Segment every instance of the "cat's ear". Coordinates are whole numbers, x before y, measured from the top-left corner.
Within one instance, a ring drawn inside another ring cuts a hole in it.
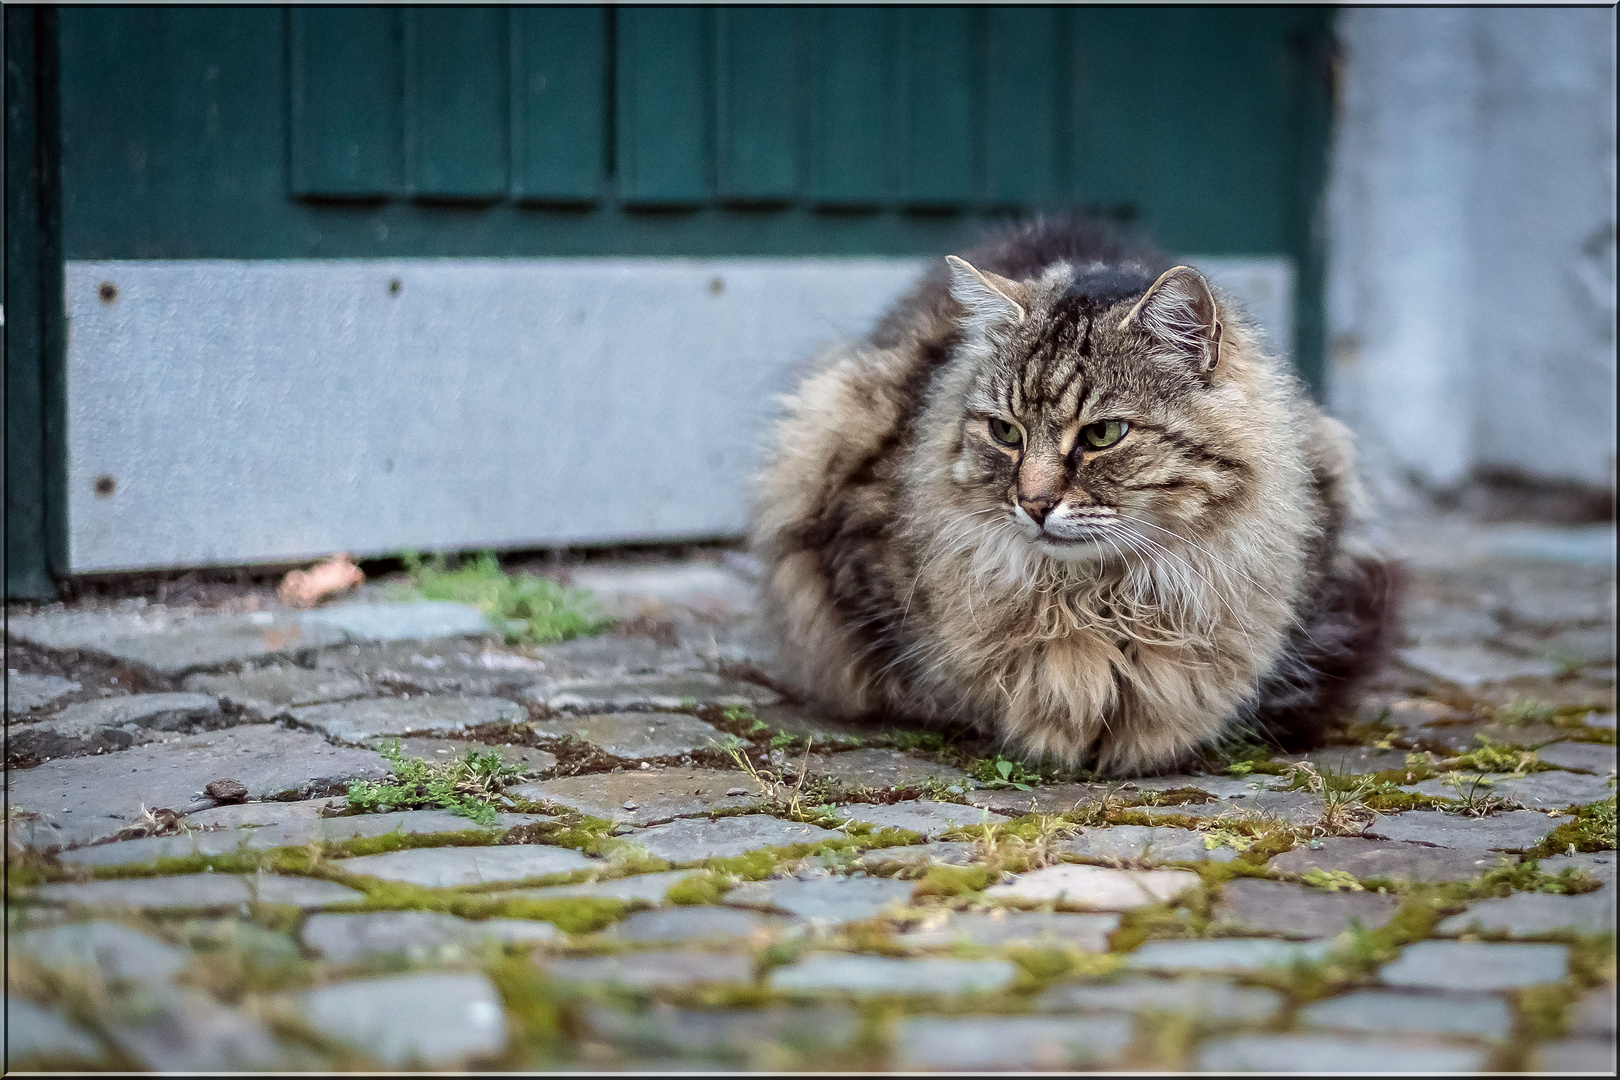
[[[1178,266],[1165,271],[1120,323],[1119,329],[1125,330],[1135,325],[1189,360],[1204,377],[1212,376],[1219,364],[1222,327],[1215,297],[1207,281],[1199,272],[1188,266]]]
[[[1024,290],[1020,284],[994,274],[981,271],[957,256],[949,255],[945,257],[951,272],[951,294],[969,313],[970,321],[977,324],[983,330],[1018,324],[1027,316],[1022,302]]]

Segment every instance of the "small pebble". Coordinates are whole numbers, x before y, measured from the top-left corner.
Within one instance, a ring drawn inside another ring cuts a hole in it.
[[[245,785],[236,779],[228,778],[221,778],[210,782],[206,785],[204,791],[206,795],[221,802],[238,803],[246,800],[249,793]]]
[[[748,791],[742,787],[734,787],[729,789],[726,793],[727,797],[746,796]]]

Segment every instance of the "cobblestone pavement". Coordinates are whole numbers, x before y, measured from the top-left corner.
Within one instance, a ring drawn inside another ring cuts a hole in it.
[[[176,1070],[342,1068],[824,1069],[1613,1070],[1615,1058],[1615,533],[1437,521],[1398,537],[1414,569],[1407,642],[1333,748],[1295,757],[1239,748],[1187,774],[1114,781],[1028,769],[973,738],[855,727],[821,718],[769,686],[770,660],[753,628],[747,559],[593,563],[576,575],[620,621],[608,634],[548,647],[507,647],[469,607],[397,601],[379,587],[308,614],[279,608],[269,590],[231,589],[194,604],[137,599],[12,611],[9,625],[8,1064]],[[349,806],[349,784],[387,778],[394,741],[405,755],[440,765],[483,743],[519,772],[481,811]]]

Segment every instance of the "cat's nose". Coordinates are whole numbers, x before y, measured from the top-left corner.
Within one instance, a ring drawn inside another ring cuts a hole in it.
[[[1058,500],[1044,495],[1032,498],[1018,498],[1018,504],[1037,525],[1043,524],[1045,519]]]

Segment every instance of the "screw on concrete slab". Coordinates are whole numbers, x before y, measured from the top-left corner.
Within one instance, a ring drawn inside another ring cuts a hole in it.
[[[104,303],[112,303],[117,299],[118,293],[117,285],[109,281],[102,281],[98,287],[98,297]]]
[[[100,498],[105,498],[115,494],[117,487],[117,481],[113,476],[104,475],[96,478],[93,484],[95,495]]]
[[[388,286],[389,293],[392,295],[398,295],[402,290],[402,280],[396,277],[391,279]]]

